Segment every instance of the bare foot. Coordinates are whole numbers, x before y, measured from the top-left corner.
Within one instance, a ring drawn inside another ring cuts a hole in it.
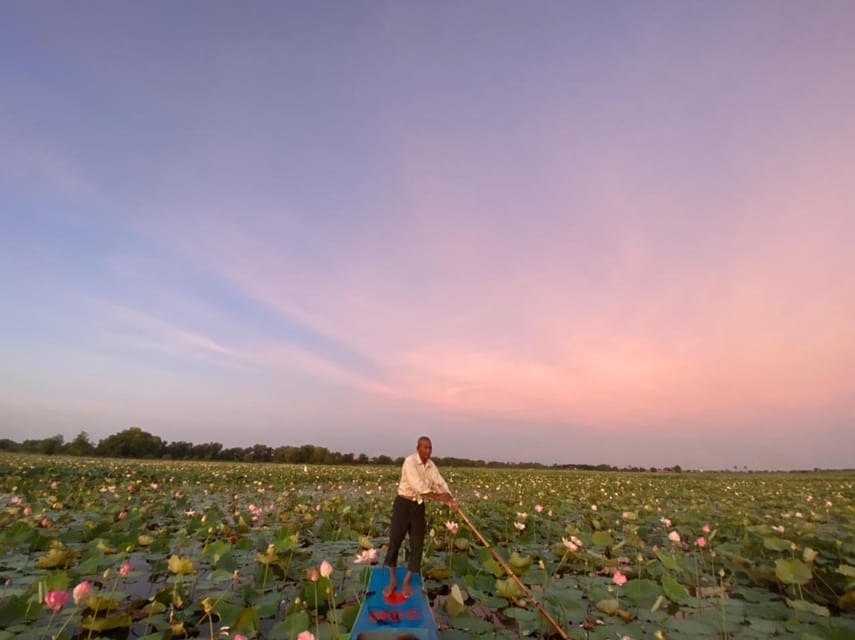
[[[383,590],[384,597],[388,598],[395,591],[396,587],[396,583],[393,579]]]
[[[409,598],[412,594],[412,590],[411,586],[409,582],[405,582],[402,587],[402,594],[403,594],[405,598]]]

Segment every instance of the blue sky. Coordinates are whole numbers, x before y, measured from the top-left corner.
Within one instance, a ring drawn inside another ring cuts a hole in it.
[[[335,450],[404,456],[423,432],[433,436],[435,454],[487,459],[705,468],[849,467],[855,453],[855,288],[853,251],[855,191],[855,7],[847,2],[667,3],[229,3],[5,2],[0,11],[0,432],[16,440],[87,431],[94,440],[134,425],[170,440],[218,441],[230,446],[319,444]]]

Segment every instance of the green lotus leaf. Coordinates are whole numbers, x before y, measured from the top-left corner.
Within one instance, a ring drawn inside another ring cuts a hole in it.
[[[783,538],[772,536],[763,537],[763,544],[764,548],[774,551],[784,551],[790,549],[792,542]]]
[[[680,603],[685,601],[688,597],[688,593],[687,589],[668,574],[664,574],[662,577],[662,584],[665,595],[673,602]]]
[[[855,578],[855,567],[845,564],[840,564],[836,572],[845,576]]]
[[[233,631],[239,631],[253,633],[258,629],[259,621],[258,613],[251,607],[245,607],[238,615],[233,626]]]
[[[498,578],[505,574],[505,572],[501,565],[493,558],[491,557],[483,561],[484,568]]]
[[[647,579],[635,579],[627,582],[623,587],[622,593],[627,599],[636,604],[644,602],[653,602],[656,598],[662,594],[662,589],[655,581]]]
[[[186,557],[180,557],[176,555],[171,555],[168,561],[168,569],[170,573],[178,575],[192,575],[196,573],[195,567],[191,559]]]
[[[526,594],[524,592],[512,577],[507,579],[497,579],[496,584],[496,594],[507,599],[514,599],[522,597]]]
[[[53,547],[44,555],[38,558],[36,562],[36,567],[44,569],[53,569],[61,567],[67,567],[71,565],[76,555],[71,551],[63,547]]]
[[[215,565],[223,555],[231,550],[231,545],[225,541],[217,540],[207,545],[204,550],[203,555],[211,559]]]
[[[779,559],[775,561],[775,576],[782,582],[786,584],[805,584],[810,581],[812,574],[811,568],[799,559]]]
[[[522,575],[526,573],[533,562],[533,558],[530,556],[522,556],[516,551],[512,551],[508,564],[516,575]]]
[[[86,605],[88,609],[98,613],[102,613],[112,611],[118,609],[118,604],[115,599],[105,595],[97,594],[93,594],[86,599]]]
[[[796,600],[786,599],[787,606],[795,610],[810,612],[823,617],[830,617],[830,612],[827,608],[805,600]]]
[[[596,602],[595,607],[600,611],[609,615],[616,615],[619,609],[619,601],[616,599],[611,598],[607,599],[603,599]]]
[[[470,632],[464,637],[470,638],[472,634],[485,634],[495,630],[493,623],[489,621],[476,617],[467,613],[465,613],[455,618],[450,621],[451,626],[456,629]],[[447,632],[443,632],[443,637],[445,637]]]
[[[449,596],[446,600],[445,605],[446,610],[453,619],[463,613],[466,609],[463,596],[459,586],[455,584],[453,584]]]
[[[604,530],[593,532],[591,538],[592,544],[599,546],[607,546],[612,544],[612,536],[610,531]]]
[[[132,618],[130,614],[124,614],[120,615],[104,617],[84,616],[80,623],[81,628],[87,630],[100,632],[115,629],[130,627],[132,622]]]
[[[680,570],[679,562],[673,553],[659,548],[655,554],[665,568],[671,571],[675,571],[676,572]]]

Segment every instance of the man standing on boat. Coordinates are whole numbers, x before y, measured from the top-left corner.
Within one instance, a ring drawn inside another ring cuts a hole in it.
[[[389,545],[383,565],[390,568],[390,579],[382,594],[388,598],[397,588],[396,568],[399,549],[405,537],[409,531],[410,556],[408,562],[408,570],[404,578],[401,590],[404,597],[408,598],[413,594],[410,583],[412,574],[420,572],[421,560],[426,527],[424,499],[428,498],[449,504],[454,511],[458,510],[459,506],[452,496],[447,484],[430,458],[432,451],[431,439],[422,435],[417,441],[417,451],[406,458],[402,466],[401,477],[394,502]]]

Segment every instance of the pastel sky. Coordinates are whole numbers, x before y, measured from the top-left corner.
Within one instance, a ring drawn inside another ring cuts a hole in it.
[[[87,431],[93,442],[134,425],[170,441],[221,442],[227,446],[318,444],[340,452],[407,455],[422,432],[433,437],[435,455],[489,460],[705,468],[855,467],[855,4],[847,0],[727,2],[217,2],[11,1],[0,2],[0,434],[18,441]]]

